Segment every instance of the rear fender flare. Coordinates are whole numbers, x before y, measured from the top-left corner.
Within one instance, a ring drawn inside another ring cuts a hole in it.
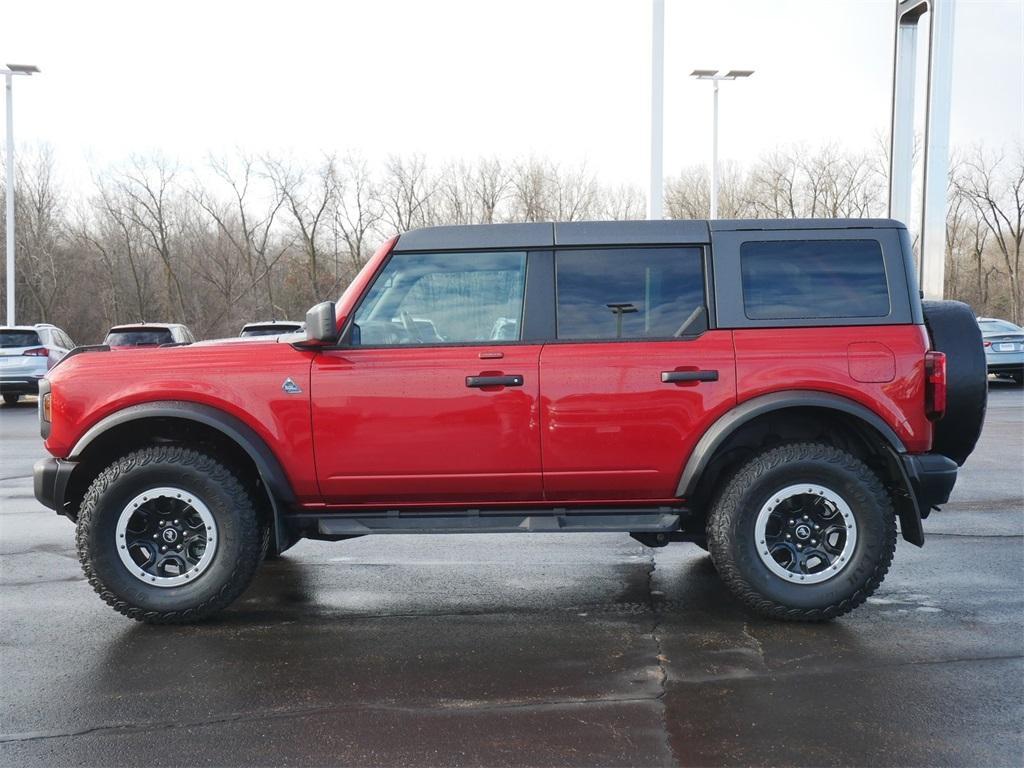
[[[876,430],[897,454],[906,454],[906,447],[894,430],[880,417],[864,406],[842,396],[821,392],[792,390],[772,393],[753,398],[738,405],[717,419],[698,441],[685,465],[677,487],[676,496],[687,497],[692,495],[703,473],[719,448],[726,442],[732,433],[753,419],[770,412],[795,407],[814,407],[834,410],[856,417]]]

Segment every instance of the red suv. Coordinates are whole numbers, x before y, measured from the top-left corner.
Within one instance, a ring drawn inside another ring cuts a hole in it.
[[[774,618],[809,621],[833,618],[859,605],[879,586],[891,563],[898,534],[921,546],[923,517],[946,499],[981,430],[986,398],[985,363],[975,315],[962,303],[921,302],[907,230],[889,219],[518,224],[428,228],[386,242],[339,299],[310,309],[305,339],[282,337],[139,350],[113,366],[101,347],[68,356],[41,385],[40,420],[50,457],[35,466],[36,498],[77,523],[77,546],[86,575],[104,600],[128,617],[158,623],[197,621],[230,604],[245,588],[265,553],[281,553],[301,538],[342,540],[374,533],[624,532],[650,547],[686,540],[707,548],[723,580],[746,604]]]

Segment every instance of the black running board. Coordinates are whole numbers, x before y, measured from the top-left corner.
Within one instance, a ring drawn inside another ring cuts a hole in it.
[[[289,515],[289,519],[299,536],[314,538],[345,538],[374,534],[396,534],[513,533],[593,532],[666,533],[680,530],[680,511],[652,510],[648,511],[608,512],[587,510],[578,512],[531,511],[514,514],[486,512],[442,513],[412,513]]]

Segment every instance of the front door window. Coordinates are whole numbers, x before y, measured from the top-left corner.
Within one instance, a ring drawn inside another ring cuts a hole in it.
[[[526,254],[521,252],[490,253],[396,253],[378,277],[356,313],[352,344],[364,346],[427,345],[506,342],[520,340],[526,268]]]

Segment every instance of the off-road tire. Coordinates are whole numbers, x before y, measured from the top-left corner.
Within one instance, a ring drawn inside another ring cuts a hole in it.
[[[15,393],[3,393],[3,399],[4,403],[8,405],[13,405],[17,404],[20,398],[20,395]]]
[[[797,443],[767,449],[753,457],[735,472],[713,504],[707,526],[709,549],[714,564],[725,584],[738,598],[763,616],[787,621],[812,622],[828,620],[847,613],[865,601],[880,586],[890,566],[896,545],[896,524],[891,499],[878,477],[855,456],[824,443]],[[822,484],[841,496],[851,509],[857,525],[857,541],[848,564],[833,577],[817,584],[790,583],[769,570],[758,554],[754,530],[760,508],[781,488],[804,482]]]
[[[155,446],[141,449],[117,459],[96,478],[85,494],[77,519],[76,541],[79,558],[88,581],[106,603],[129,618],[151,624],[184,624],[203,620],[227,606],[242,593],[251,581],[261,557],[261,531],[253,499],[233,472],[214,455],[178,446]],[[119,515],[127,502],[145,489],[166,485],[181,487],[201,498],[216,521],[219,539],[216,553],[206,570],[191,583],[167,588],[148,585],[130,573],[118,555],[115,529]]]

